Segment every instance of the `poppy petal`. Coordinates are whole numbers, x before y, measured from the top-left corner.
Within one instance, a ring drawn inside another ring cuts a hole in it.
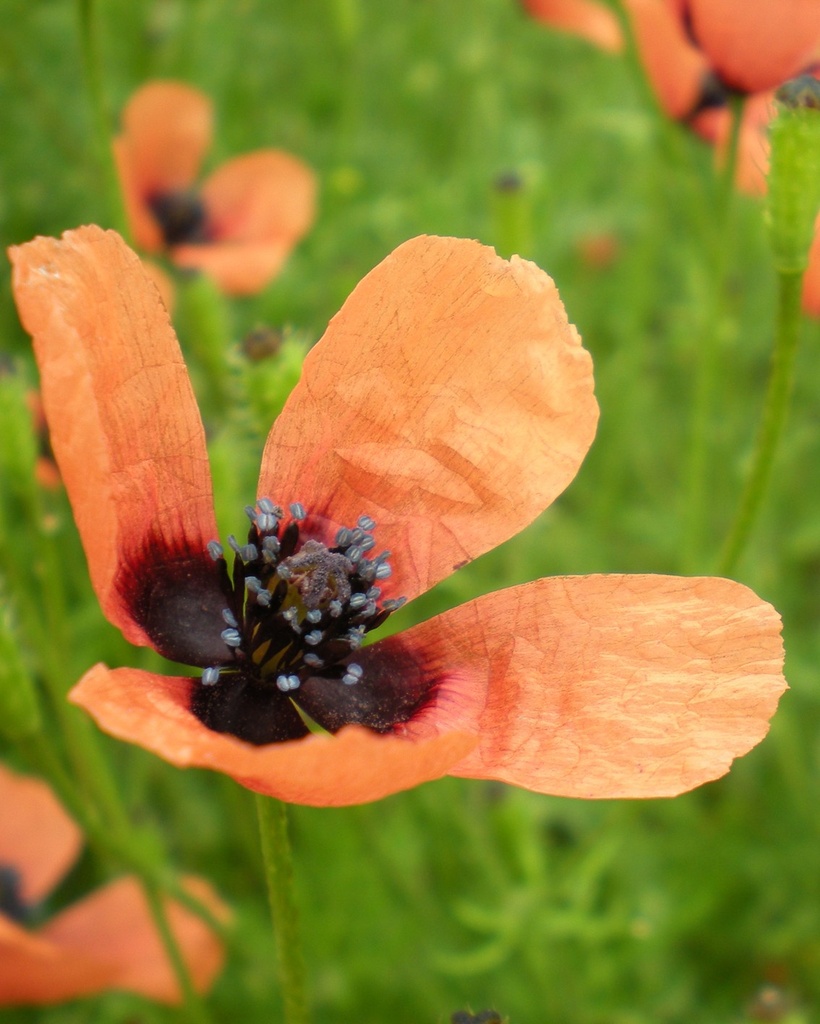
[[[733,760],[761,741],[785,685],[779,615],[744,586],[724,579],[653,576],[595,575],[544,579],[479,598],[403,633],[400,641],[415,650],[426,670],[444,679],[433,702],[419,717],[420,736],[441,729],[479,732],[481,744],[449,772],[453,775],[496,779],[554,795],[590,798],[673,796],[725,774]],[[375,654],[381,643],[365,649]]]
[[[116,988],[131,991],[161,1002],[176,1003],[181,1000],[177,984],[138,881],[124,877],[109,884],[67,908],[36,933],[30,933],[0,916],[0,1005],[47,1005]],[[170,924],[198,991],[208,988],[221,967],[223,958],[222,945],[200,919],[171,901],[166,902]],[[203,880],[185,879],[185,886],[215,913],[224,917],[225,907]]]
[[[225,656],[224,644],[218,643],[224,602],[216,571],[206,549],[216,530],[204,432],[186,368],[163,303],[136,256],[115,233],[88,227],[65,233],[62,241],[41,238],[12,250],[15,295],[22,322],[33,338],[42,381],[42,396],[55,457],[68,493],[88,560],[92,582],[106,616],[135,644],[151,644],[167,656],[193,664],[211,664]]]
[[[141,219],[147,216],[147,201],[159,195],[190,188],[196,180],[203,157],[211,145],[212,129],[212,110],[209,98],[191,86],[176,81],[155,81],[146,84],[132,95],[121,114],[122,132],[115,142],[115,153],[129,212],[143,210]],[[139,244],[144,245],[139,228],[135,233]]]
[[[384,593],[411,598],[432,586],[455,569],[523,529],[561,493],[575,475],[593,439],[597,418],[590,359],[566,315],[553,281],[535,265],[516,257],[508,262],[475,241],[421,236],[404,244],[362,280],[305,360],[302,377],[268,436],[257,493],[283,504],[302,502],[314,523],[324,521],[325,536],[367,514],[377,522],[376,544],[392,552],[393,576],[382,583]]]
[[[116,964],[98,961],[80,949],[61,949],[46,939],[26,931],[0,915],[0,1006],[47,1005],[99,992],[111,987],[117,969]]]
[[[19,775],[0,765],[0,866],[9,866],[18,870],[21,881],[21,898],[26,905],[40,902],[67,872],[76,860],[82,845],[82,834],[72,819],[68,816],[47,785],[38,779]]]
[[[523,0],[523,6],[531,16],[555,28],[580,37],[606,51],[616,53],[623,50],[624,43],[618,19],[611,10],[593,0]]]
[[[751,93],[771,89],[801,72],[810,62],[820,40],[820,4],[815,0],[689,0],[689,16],[692,35],[726,85],[738,90]]]
[[[815,233],[809,253],[808,264],[803,281],[803,289],[802,302],[804,311],[812,317],[820,318],[820,216],[815,223]]]
[[[303,739],[257,747],[230,736],[208,730],[189,710],[192,680],[168,677],[128,668],[109,669],[99,664],[87,672],[71,692],[70,699],[90,712],[102,729],[118,738],[139,744],[180,767],[196,766],[222,771],[250,789],[294,803],[318,806],[341,806],[372,801],[442,776],[474,746],[477,738],[456,732],[416,742],[414,738],[378,735],[364,728],[351,726],[334,736],[312,735]]]
[[[213,276],[222,289],[231,294],[250,294],[258,291],[274,277],[297,242],[308,230],[315,217],[316,179],[312,170],[300,160],[286,153],[274,150],[262,150],[230,160],[217,169],[203,184],[201,195],[207,214],[207,244],[175,246],[171,251],[172,259],[180,266],[203,270]]]
[[[181,996],[176,979],[150,912],[143,891],[135,878],[125,877],[112,882],[71,906],[50,921],[38,934],[62,950],[79,952],[102,963],[115,965],[116,970],[107,987],[129,990],[160,1002],[179,1003]],[[195,988],[202,992],[209,987],[221,968],[223,960],[222,945],[212,931],[193,913],[171,901],[166,901],[169,923],[188,967]],[[186,879],[185,886],[214,912],[224,917],[225,907],[203,880]]]
[[[689,39],[680,20],[664,0],[624,0],[625,8],[631,20],[641,62],[662,109],[672,118],[684,118],[695,109],[700,99],[709,71],[708,61]]]

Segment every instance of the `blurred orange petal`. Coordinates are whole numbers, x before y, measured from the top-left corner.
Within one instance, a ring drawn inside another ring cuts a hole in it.
[[[155,1001],[177,1003],[181,1001],[181,994],[140,885],[136,879],[128,877],[115,880],[74,904],[49,921],[39,934],[61,951],[74,952],[113,967],[114,973],[109,976],[108,987],[135,992]],[[211,930],[190,911],[171,901],[166,901],[169,922],[191,974],[196,990],[203,991],[209,988],[221,968],[224,958],[221,944]],[[225,907],[203,880],[186,879],[185,886],[214,912],[224,917]]]
[[[62,949],[48,940],[30,933],[0,916],[0,1006],[48,1005],[101,992],[111,987],[117,971],[116,964],[97,960],[80,949]]]
[[[820,318],[820,216],[815,223],[815,231],[813,241],[810,249],[808,266],[803,281],[803,292],[802,301],[804,311],[812,317]]]
[[[133,878],[119,878],[68,907],[33,934],[0,916],[0,1005],[47,1005],[115,989],[131,991],[160,1002],[179,1003],[182,996],[139,883]],[[203,991],[209,987],[222,967],[223,954],[220,942],[196,916],[174,903],[166,900],[169,922],[197,989]],[[206,882],[188,878],[185,886],[214,912],[224,917],[225,909]]]
[[[691,43],[680,20],[669,5],[662,0],[624,0],[624,6],[631,20],[641,61],[662,108],[672,118],[684,118],[694,110],[700,100],[709,69],[708,61]]]
[[[725,579],[652,576],[594,576],[544,579],[486,596],[443,614],[402,634],[402,642],[416,651],[427,672],[440,672],[444,680],[435,705],[422,714],[418,727],[476,730],[480,745],[449,772],[454,775],[496,779],[545,793],[588,798],[673,796],[725,774],[734,758],[747,752],[763,738],[785,684],[782,675],[783,656],[778,613],[744,586]]]
[[[190,604],[205,600],[200,592],[201,572],[213,573],[205,546],[216,534],[209,468],[204,433],[186,368],[165,308],[139,261],[116,234],[91,227],[65,233],[61,241],[43,238],[11,250],[16,298],[22,322],[31,334],[42,377],[42,397],[54,450],[83,541],[93,585],[106,615],[133,643],[164,648],[149,621],[163,602],[163,579],[151,579],[135,571],[152,552],[161,551],[189,592],[175,610],[184,623]]]
[[[38,779],[20,775],[0,765],[0,866],[11,866],[19,872],[21,883],[20,895],[25,903],[36,903],[42,900],[68,871],[78,857],[82,844],[82,833],[63,809],[48,786]]]
[[[100,664],[88,671],[70,693],[70,700],[86,709],[106,732],[149,749],[180,767],[202,767],[225,772],[250,789],[290,802],[318,806],[343,806],[376,800],[442,776],[476,744],[476,738],[456,731],[419,740],[408,737],[377,734],[365,728],[350,725],[335,736],[312,735],[300,740],[255,746],[228,735],[207,730],[189,709],[192,680],[162,676],[128,668],[109,669]]]
[[[363,512],[378,522],[378,543],[392,552],[393,576],[383,583],[385,593],[413,598],[470,560],[519,532],[559,495],[575,475],[593,439],[598,416],[590,360],[567,317],[553,281],[535,265],[521,259],[503,260],[490,248],[467,240],[421,237],[404,243],[361,281],[305,360],[302,377],[268,436],[258,488],[259,496],[285,496],[330,521],[329,531],[356,521]]]
[[[725,84],[740,91],[757,92],[771,89],[804,70],[810,63],[820,41],[820,4],[815,0],[689,0],[688,11],[693,36]]]
[[[522,0],[523,7],[532,16],[556,29],[576,35],[606,51],[615,53],[623,51],[624,43],[618,19],[610,9],[594,0]]]
[[[195,182],[204,156],[211,144],[212,130],[212,111],[210,101],[206,95],[191,86],[176,81],[153,81],[140,88],[131,96],[121,115],[122,131],[118,141],[122,161],[129,169],[134,187],[143,201],[163,192],[187,189]]]

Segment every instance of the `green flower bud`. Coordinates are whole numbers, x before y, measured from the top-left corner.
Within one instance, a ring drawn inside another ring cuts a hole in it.
[[[771,127],[771,159],[768,183],[768,221],[776,268],[780,273],[802,273],[807,266],[809,249],[814,235],[814,225],[820,203],[820,82],[810,76],[802,76],[785,84],[777,91],[778,114]]]

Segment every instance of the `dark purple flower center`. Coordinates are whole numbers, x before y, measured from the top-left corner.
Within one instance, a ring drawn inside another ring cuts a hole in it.
[[[178,190],[154,195],[148,199],[148,204],[161,229],[166,246],[186,244],[201,244],[208,241],[207,232],[207,213],[203,202],[198,192],[194,190]]]
[[[308,513],[297,503],[292,504],[286,527],[284,510],[265,498],[245,509],[251,523],[246,545],[229,538],[234,555],[232,581],[229,577],[223,547],[214,540],[208,551],[225,583],[226,605],[221,611],[224,656],[205,668],[192,696],[192,710],[207,727],[258,744],[297,738],[309,732],[310,721],[331,732],[355,721],[383,733],[410,718],[424,700],[417,673],[410,672],[406,686],[401,669],[383,658],[374,662],[361,651],[365,636],[405,602],[403,598],[383,600],[380,583],[391,575],[388,550],[375,554],[374,520],[362,515],[354,527],[339,529],[332,546],[300,535]]]
[[[23,900],[21,892],[22,882],[20,872],[14,867],[10,865],[0,864],[0,912],[19,924],[27,924],[32,918],[31,907]]]

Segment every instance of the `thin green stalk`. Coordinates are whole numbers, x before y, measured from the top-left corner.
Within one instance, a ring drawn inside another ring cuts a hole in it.
[[[306,975],[299,933],[297,909],[293,889],[293,872],[292,853],[288,834],[287,805],[275,799],[257,795],[256,802],[260,831],[261,846],[276,944],[280,980],[284,1005],[284,1017],[286,1024],[308,1024],[309,1018],[307,1002]]]
[[[85,80],[91,106],[94,126],[94,146],[102,175],[109,213],[114,228],[124,236],[128,236],[123,200],[111,146],[111,120],[104,87],[98,35],[98,20],[96,16],[95,0],[77,0],[78,28]]]
[[[771,477],[777,446],[783,431],[793,387],[795,358],[800,334],[801,314],[802,272],[780,272],[779,277],[779,291],[775,342],[765,402],[750,473],[747,479],[732,526],[726,540],[720,562],[720,572],[724,575],[732,575],[743,552],[760,511]]]
[[[196,1024],[210,1024],[211,1017],[194,985],[190,972],[180,949],[179,944],[171,927],[160,889],[152,882],[142,879],[142,885],[150,911],[183,996],[184,1006],[188,1019]]]
[[[701,569],[701,550],[706,512],[707,479],[710,460],[714,413],[720,380],[721,327],[726,293],[727,237],[743,112],[743,100],[737,97],[731,104],[732,119],[725,162],[722,168],[717,190],[712,235],[712,253],[709,282],[710,292],[704,331],[698,349],[684,481],[685,512],[682,551],[682,567],[687,573]]]

